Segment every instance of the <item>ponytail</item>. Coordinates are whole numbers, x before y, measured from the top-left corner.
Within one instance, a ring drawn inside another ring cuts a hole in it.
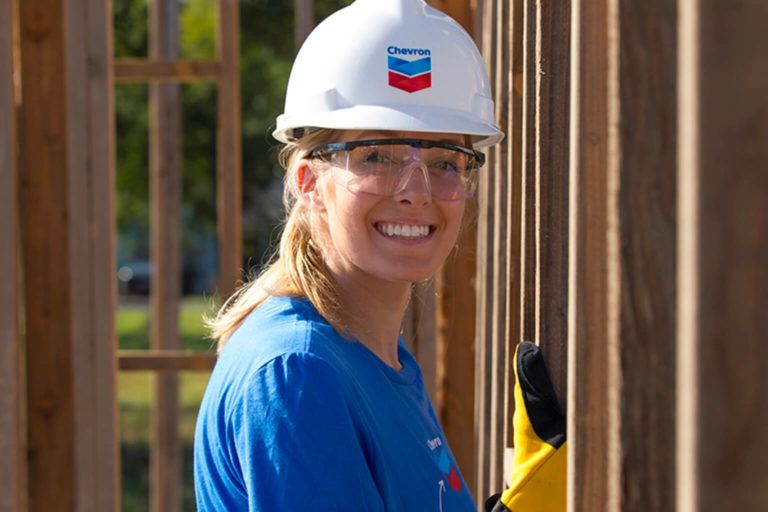
[[[316,146],[335,140],[336,132],[324,129],[309,133],[296,145],[284,147],[279,156],[281,163],[286,170],[284,194],[284,205],[288,214],[280,240],[278,253],[256,279],[241,286],[223,305],[215,317],[205,321],[211,331],[211,337],[218,342],[218,352],[222,350],[227,341],[249,314],[257,308],[271,296],[291,296],[307,298],[321,315],[343,336],[348,332],[339,315],[337,294],[335,284],[326,267],[320,248],[317,244],[317,234],[313,233],[311,213],[298,199],[299,195],[297,170],[300,159]]]

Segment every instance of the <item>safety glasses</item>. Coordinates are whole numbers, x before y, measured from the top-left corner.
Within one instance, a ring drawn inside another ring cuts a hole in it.
[[[476,150],[444,142],[418,139],[377,139],[326,144],[309,152],[308,157],[323,164],[330,165],[334,181],[354,193],[360,192],[385,196],[393,196],[404,191],[414,177],[422,176],[423,182],[433,198],[449,201],[459,200],[471,196],[476,186],[476,171],[484,164],[485,158],[484,154]]]

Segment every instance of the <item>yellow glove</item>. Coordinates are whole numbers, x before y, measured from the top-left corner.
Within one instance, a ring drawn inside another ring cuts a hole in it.
[[[513,418],[515,447],[513,470],[510,485],[500,496],[496,495],[486,502],[486,511],[491,512],[562,512],[566,511],[566,479],[567,457],[566,426],[565,418],[560,408],[539,347],[530,342],[524,341],[517,346],[514,369],[516,380],[514,390],[515,410]]]

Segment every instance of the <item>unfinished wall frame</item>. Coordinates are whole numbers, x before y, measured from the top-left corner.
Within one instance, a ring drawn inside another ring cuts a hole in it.
[[[227,298],[242,280],[242,169],[239,60],[239,2],[235,0],[217,0],[216,58],[212,60],[179,59],[179,3],[175,0],[154,0],[150,6],[150,59],[122,59],[115,62],[113,72],[116,80],[127,82],[150,82],[150,229],[152,273],[150,291],[150,342],[152,351],[121,351],[118,356],[120,370],[142,370],[156,372],[151,434],[150,461],[150,510],[156,512],[182,510],[181,469],[182,459],[178,412],[178,371],[211,371],[215,362],[215,355],[182,351],[178,328],[178,317],[181,295],[181,201],[182,173],[181,82],[215,81],[217,85],[216,180],[217,228],[219,257],[218,294]]]

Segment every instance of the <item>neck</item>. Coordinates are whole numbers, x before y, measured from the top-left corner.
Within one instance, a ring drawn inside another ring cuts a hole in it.
[[[337,286],[340,304],[351,333],[388,365],[397,369],[402,368],[398,359],[398,340],[404,315],[410,292],[410,283],[385,281],[360,272],[341,272],[330,268]]]

